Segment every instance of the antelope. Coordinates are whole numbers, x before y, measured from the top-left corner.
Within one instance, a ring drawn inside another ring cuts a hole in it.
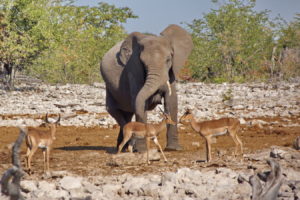
[[[29,172],[31,172],[31,161],[32,157],[38,148],[41,148],[43,152],[44,162],[44,173],[46,170],[49,171],[49,158],[51,146],[53,142],[56,138],[55,136],[56,132],[56,128],[60,120],[60,114],[56,122],[52,123],[51,124],[48,120],[48,114],[46,114],[45,120],[46,124],[51,129],[47,130],[41,130],[31,127],[27,128],[26,143],[27,149],[26,158],[25,162]],[[47,168],[46,165],[46,161],[47,163]]]
[[[123,140],[119,146],[118,149],[118,153],[120,153],[123,147],[130,139],[134,139],[134,137],[139,138],[146,138],[147,154],[147,163],[150,164],[149,157],[150,139],[158,146],[164,158],[165,162],[167,162],[167,160],[162,149],[160,144],[159,143],[157,138],[160,132],[164,131],[166,129],[166,125],[169,124],[175,125],[176,123],[172,120],[170,115],[165,113],[159,115],[163,118],[161,122],[157,124],[152,124],[137,122],[130,122],[126,124],[123,128]],[[132,147],[133,143],[129,143],[128,148],[129,152],[133,153]]]
[[[211,146],[212,138],[218,136],[229,134],[233,140],[235,144],[235,154],[236,156],[238,150],[238,146],[240,146],[241,154],[243,153],[243,145],[241,141],[237,135],[237,133],[240,128],[240,123],[238,119],[232,118],[223,118],[216,120],[207,121],[199,122],[196,121],[191,109],[186,109],[185,113],[183,115],[180,119],[180,123],[184,124],[185,125],[191,125],[194,131],[198,132],[202,137],[204,137],[206,144],[206,162],[212,161],[211,160],[212,156],[211,155]]]

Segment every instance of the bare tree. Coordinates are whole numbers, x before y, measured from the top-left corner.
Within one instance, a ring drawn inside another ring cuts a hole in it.
[[[22,170],[19,155],[20,147],[26,134],[25,130],[21,128],[20,129],[20,133],[13,147],[12,155],[12,159],[13,167],[4,172],[4,173],[1,179],[1,190],[2,194],[3,194],[10,197],[10,200],[23,200],[24,198],[21,193],[20,187],[20,183],[21,179],[24,174],[24,171]]]
[[[262,173],[257,173],[259,174],[250,176],[249,181],[248,181],[244,178],[241,176],[238,177],[238,181],[241,183],[244,181],[248,182],[251,185],[252,189],[252,200],[276,200],[278,195],[279,190],[282,184],[283,180],[280,166],[276,161],[272,160],[267,160],[268,165],[270,165],[271,169],[271,171]],[[263,186],[260,181],[261,180],[266,183]]]
[[[18,66],[13,64],[14,63],[1,63],[0,68],[0,73],[2,81],[6,89],[10,90],[14,89],[14,82],[16,74],[16,71],[20,69],[19,68]]]

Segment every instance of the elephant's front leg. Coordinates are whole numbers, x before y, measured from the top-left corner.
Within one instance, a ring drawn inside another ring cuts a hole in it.
[[[170,96],[168,92],[165,93],[164,108],[166,113],[167,112],[170,114],[173,121],[176,122],[176,125],[170,125],[170,123],[167,127],[167,145],[165,149],[167,151],[173,151],[182,150],[182,148],[179,144],[178,137],[177,124],[178,104],[177,94],[175,84],[175,82],[174,81],[171,85],[172,94]]]
[[[135,138],[133,144],[134,150],[138,152],[145,152],[147,149],[146,143],[146,139],[144,138]],[[147,121],[147,114],[146,111],[143,117],[138,117],[136,114],[136,121],[139,122],[146,123]]]

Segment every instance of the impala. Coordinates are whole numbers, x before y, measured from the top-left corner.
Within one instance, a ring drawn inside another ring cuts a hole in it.
[[[232,118],[223,118],[216,120],[197,122],[193,114],[191,109],[186,109],[185,113],[183,115],[180,119],[180,123],[184,124],[185,125],[191,125],[194,131],[198,132],[202,137],[204,137],[206,144],[206,162],[212,161],[211,160],[211,146],[212,138],[218,136],[229,134],[233,140],[235,144],[236,148],[235,149],[235,154],[236,156],[238,150],[238,146],[240,146],[241,154],[243,153],[243,145],[241,141],[237,135],[237,133],[240,128],[240,123],[238,119]]]
[[[51,129],[47,130],[40,130],[36,128],[32,127],[27,128],[26,143],[27,148],[26,159],[26,165],[30,173],[31,171],[31,161],[32,157],[38,148],[41,148],[43,152],[44,162],[44,173],[46,170],[46,161],[47,163],[47,171],[49,171],[49,158],[51,146],[53,142],[56,138],[55,136],[56,132],[56,127],[58,124],[60,120],[60,114],[56,122],[52,123],[51,124],[48,120],[48,114],[46,114],[46,116],[45,120],[46,124]]]
[[[160,144],[159,143],[157,138],[160,132],[164,131],[166,129],[166,125],[169,124],[175,125],[176,124],[171,118],[169,114],[162,113],[161,117],[163,117],[163,118],[161,122],[157,124],[153,124],[137,122],[130,122],[125,125],[123,129],[123,140],[120,144],[118,148],[118,153],[120,153],[123,147],[130,139],[139,138],[146,138],[147,152],[147,163],[150,164],[149,157],[150,140],[154,140],[153,141],[159,148],[164,158],[165,162],[167,162],[167,160],[162,149]],[[131,142],[128,147],[129,150],[132,154],[132,147],[133,143]]]

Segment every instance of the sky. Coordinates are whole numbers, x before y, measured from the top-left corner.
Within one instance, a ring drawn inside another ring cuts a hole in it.
[[[158,34],[166,27],[170,24],[177,24],[185,27],[184,23],[191,23],[193,19],[201,19],[205,13],[209,13],[211,9],[218,9],[218,4],[211,3],[211,0],[76,0],[74,5],[83,5],[94,6],[101,2],[105,2],[116,6],[117,7],[127,7],[131,8],[134,14],[139,17],[136,19],[129,19],[126,23],[122,24],[128,33],[135,31]],[[300,13],[300,0],[256,0],[256,5],[255,10],[257,11],[270,10],[270,17],[274,18],[279,15],[288,22],[292,20],[296,13]],[[218,1],[222,3],[222,0]]]

